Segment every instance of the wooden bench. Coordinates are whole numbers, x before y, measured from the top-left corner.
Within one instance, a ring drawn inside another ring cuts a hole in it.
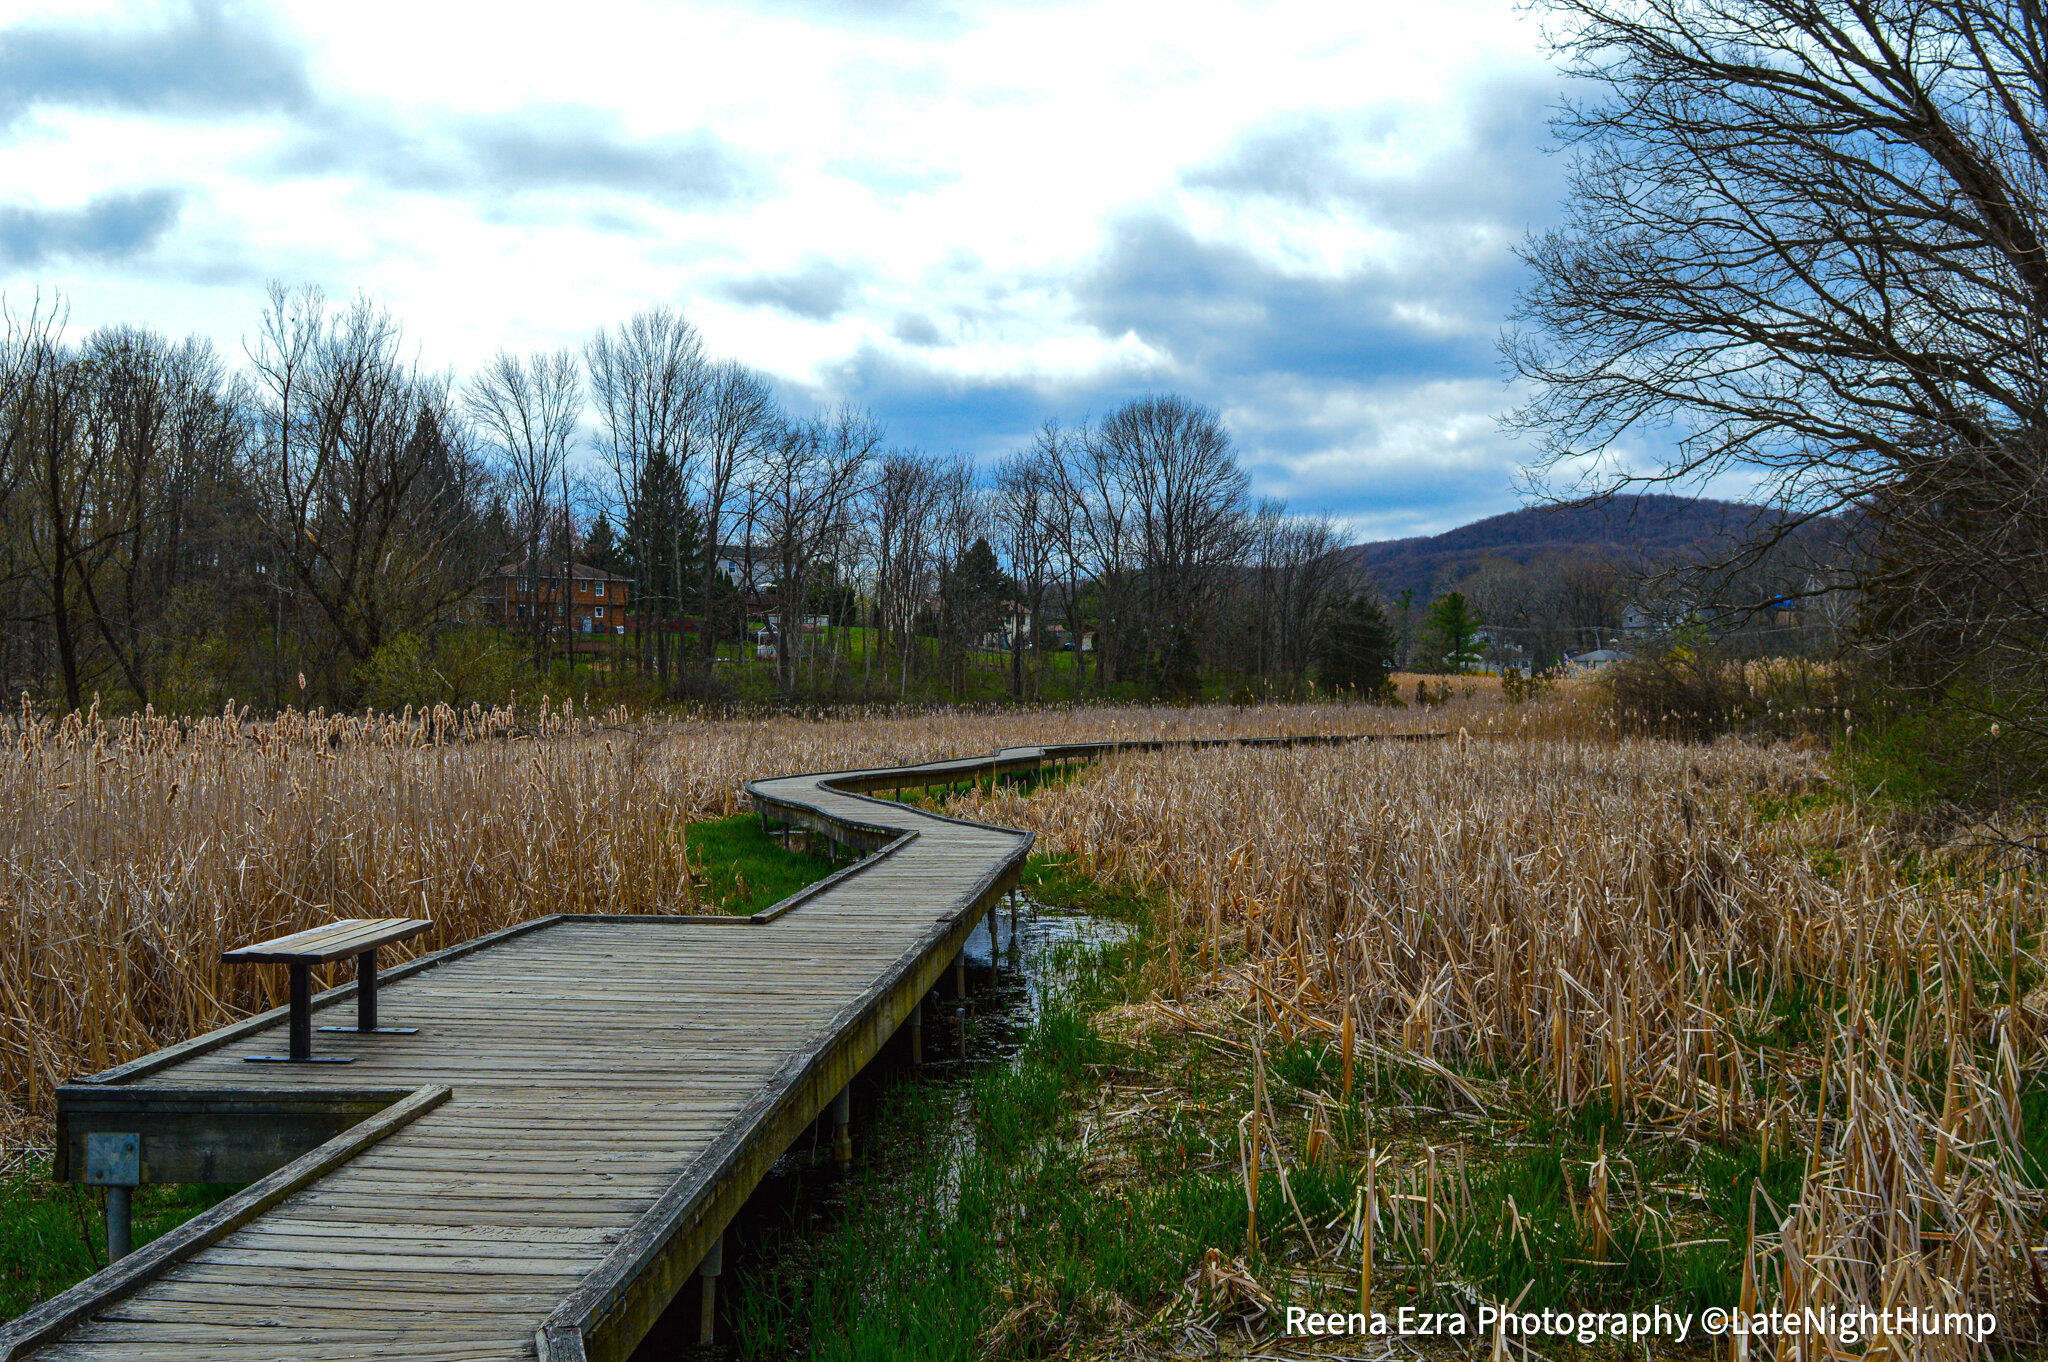
[[[310,968],[354,956],[357,966],[357,1023],[354,1027],[322,1026],[321,1031],[384,1034],[416,1034],[417,1028],[382,1027],[378,1023],[377,949],[428,931],[434,924],[426,919],[391,918],[383,919],[347,919],[222,953],[224,963],[284,963],[290,968],[289,1054],[245,1056],[251,1062],[353,1063],[353,1056],[312,1056]]]

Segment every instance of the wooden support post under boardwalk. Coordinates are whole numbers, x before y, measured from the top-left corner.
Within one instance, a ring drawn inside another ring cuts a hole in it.
[[[923,1062],[922,1031],[922,1017],[925,1000],[921,997],[913,1004],[907,1020],[909,1029],[910,1061],[913,1067],[921,1067]]]
[[[992,902],[987,914],[986,924],[990,945],[991,971],[992,975],[1000,970],[1000,962],[998,906]]]
[[[713,1243],[701,1261],[698,1269],[701,1286],[701,1303],[698,1344],[709,1347],[714,1341],[714,1335],[717,1280],[722,1270],[722,1233]]]
[[[840,1089],[832,1104],[832,1116],[834,1127],[833,1151],[835,1159],[842,1169],[850,1164],[852,1153],[850,1137],[850,1083]]]

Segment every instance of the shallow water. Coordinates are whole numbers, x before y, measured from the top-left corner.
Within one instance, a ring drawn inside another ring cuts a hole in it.
[[[969,997],[955,1001],[949,972],[925,1003],[922,1076],[964,1107],[968,1080],[989,1065],[1013,1063],[1032,1024],[1039,1018],[1058,958],[1071,949],[1115,945],[1131,935],[1126,925],[1043,904],[1021,891],[999,909],[993,943],[984,918],[965,944]],[[844,1212],[843,1176],[831,1156],[830,1108],[772,1167],[726,1231],[722,1291],[735,1287],[738,1274],[758,1271],[791,1243],[828,1230]],[[851,1126],[856,1163],[863,1157],[864,1132],[872,1130],[877,1103],[889,1081],[911,1071],[906,1038],[898,1034],[853,1082]],[[694,1343],[701,1302],[697,1289],[686,1287],[634,1355],[638,1359],[666,1358]]]

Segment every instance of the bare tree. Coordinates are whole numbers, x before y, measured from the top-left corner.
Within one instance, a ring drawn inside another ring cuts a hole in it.
[[[1059,456],[1057,430],[1042,430],[1032,446],[1004,460],[996,470],[991,501],[992,519],[1011,573],[1024,598],[1025,624],[1010,631],[1012,698],[1022,699],[1024,694],[1023,654],[1027,638],[1034,648],[1034,693],[1042,691],[1045,600],[1057,565],[1059,472],[1054,465]]]
[[[552,573],[548,548],[568,511],[564,476],[582,407],[581,375],[572,351],[562,350],[523,358],[502,351],[472,379],[463,397],[464,406],[498,460],[502,485],[508,490],[514,528],[522,547],[520,571],[531,592],[530,635],[536,672],[545,671],[556,617],[564,633],[570,628],[568,611],[574,573],[564,544],[553,617],[544,616],[542,584]]]
[[[1092,579],[1099,600],[1096,657],[1098,687],[1105,692],[1124,677],[1125,653],[1136,636],[1139,612],[1137,591],[1141,573],[1140,540],[1133,494],[1114,446],[1098,439],[1085,426],[1072,446],[1071,457],[1062,462],[1065,498],[1079,532],[1072,537],[1077,552],[1070,556],[1074,577]],[[1078,613],[1078,593],[1069,593]]]
[[[397,633],[436,625],[478,585],[474,510],[480,502],[481,468],[451,407],[448,381],[422,374],[399,358],[400,332],[395,320],[365,299],[333,312],[317,289],[292,292],[273,284],[258,340],[248,351],[256,381],[256,430],[246,471],[277,559],[347,657],[361,663]],[[347,692],[351,680],[339,674],[327,682],[337,699]]]
[[[985,553],[986,503],[977,484],[973,464],[957,454],[935,469],[934,570],[938,608],[936,626],[941,651],[940,668],[955,699],[964,696],[967,686],[968,654],[990,621],[985,616],[989,603],[983,600],[975,550],[978,543]]]
[[[688,483],[697,473],[697,440],[705,430],[706,405],[715,378],[696,327],[674,308],[658,307],[638,313],[611,332],[600,332],[584,349],[601,428],[599,450],[609,466],[632,556],[643,659],[667,686],[670,676],[669,621],[683,604],[683,583],[695,574],[695,554],[685,563],[683,550],[695,527],[688,501]]]
[[[19,522],[23,555],[36,598],[36,616],[48,624],[66,708],[79,709],[89,680],[88,615],[79,583],[99,553],[108,528],[97,513],[95,491],[103,476],[100,454],[81,439],[89,405],[86,368],[62,341],[62,313],[37,309],[17,323],[10,317],[7,387],[9,464],[18,460],[26,496]]]
[[[225,586],[243,560],[241,548],[217,533],[219,514],[243,510],[233,471],[244,438],[243,399],[209,342],[195,339],[173,346],[157,333],[117,326],[90,336],[79,359],[85,382],[85,411],[78,454],[99,528],[87,553],[77,560],[78,583],[96,631],[138,705],[151,703],[169,654],[182,643],[173,606],[179,593],[204,575]]]
[[[702,508],[703,558],[700,589],[703,623],[700,640],[707,674],[717,647],[712,606],[730,499],[756,459],[764,452],[778,427],[777,409],[767,383],[759,374],[732,360],[713,365],[700,411],[696,442],[700,454],[695,463]]]
[[[931,569],[940,487],[934,464],[919,451],[892,451],[883,456],[864,500],[869,539],[875,560],[876,640],[869,653],[884,658],[883,686],[887,686],[887,661],[893,654],[898,660],[898,698],[907,697],[912,657],[912,641],[918,612],[931,590]]]
[[[6,588],[6,629],[4,658],[0,658],[0,678],[12,696],[35,674],[35,645],[30,628],[35,612],[26,548],[33,515],[29,472],[61,346],[62,312],[38,299],[26,314],[0,308],[0,453],[0,584]]]
[[[840,546],[851,532],[850,517],[853,503],[865,488],[869,465],[884,432],[869,414],[848,405],[829,413],[803,421],[786,423],[758,460],[750,488],[758,520],[776,564],[777,673],[784,690],[793,690],[797,680],[809,586],[820,560]]]
[[[1565,225],[1527,243],[1530,280],[1504,354],[1537,391],[1517,421],[1543,435],[1537,474],[1594,467],[1578,491],[1638,482],[1612,457],[1642,432],[1668,454],[1649,480],[1694,480],[1738,468],[1792,515],[1769,519],[1767,540],[1793,533],[1805,519],[1845,511],[1868,532],[1858,569],[1878,638],[1923,660],[1926,682],[1939,686],[1979,666],[2042,699],[2034,726],[2048,738],[2048,664],[2038,642],[2048,624],[2048,379],[2041,339],[2048,329],[2048,29],[2038,5],[1972,0],[1551,0],[1552,35],[1567,70],[1596,96],[1567,106],[1554,125],[1573,156]],[[1817,573],[1815,593],[1840,584]]]
[[[1201,614],[1230,570],[1241,562],[1251,537],[1246,505],[1247,479],[1237,464],[1227,434],[1213,410],[1172,395],[1134,400],[1101,421],[1091,436],[1107,474],[1125,488],[1143,573],[1147,653],[1161,692],[1176,693],[1191,689],[1196,679],[1196,638]]]
[[[1316,630],[1329,608],[1347,596],[1353,585],[1338,553],[1342,546],[1336,527],[1327,517],[1288,516],[1284,504],[1270,500],[1262,503],[1251,523],[1252,576],[1257,585],[1258,671],[1263,676],[1276,674],[1294,688],[1303,682],[1312,657]]]

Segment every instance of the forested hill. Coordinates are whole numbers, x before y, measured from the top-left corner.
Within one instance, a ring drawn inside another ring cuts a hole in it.
[[[1632,559],[1680,554],[1708,542],[1746,533],[1770,510],[1746,504],[1662,495],[1623,495],[1593,506],[1535,507],[1488,518],[1433,536],[1364,543],[1346,550],[1351,560],[1369,570],[1388,600],[1408,588],[1422,601],[1469,569],[1489,559],[1507,559],[1524,566],[1541,557],[1578,551]]]

